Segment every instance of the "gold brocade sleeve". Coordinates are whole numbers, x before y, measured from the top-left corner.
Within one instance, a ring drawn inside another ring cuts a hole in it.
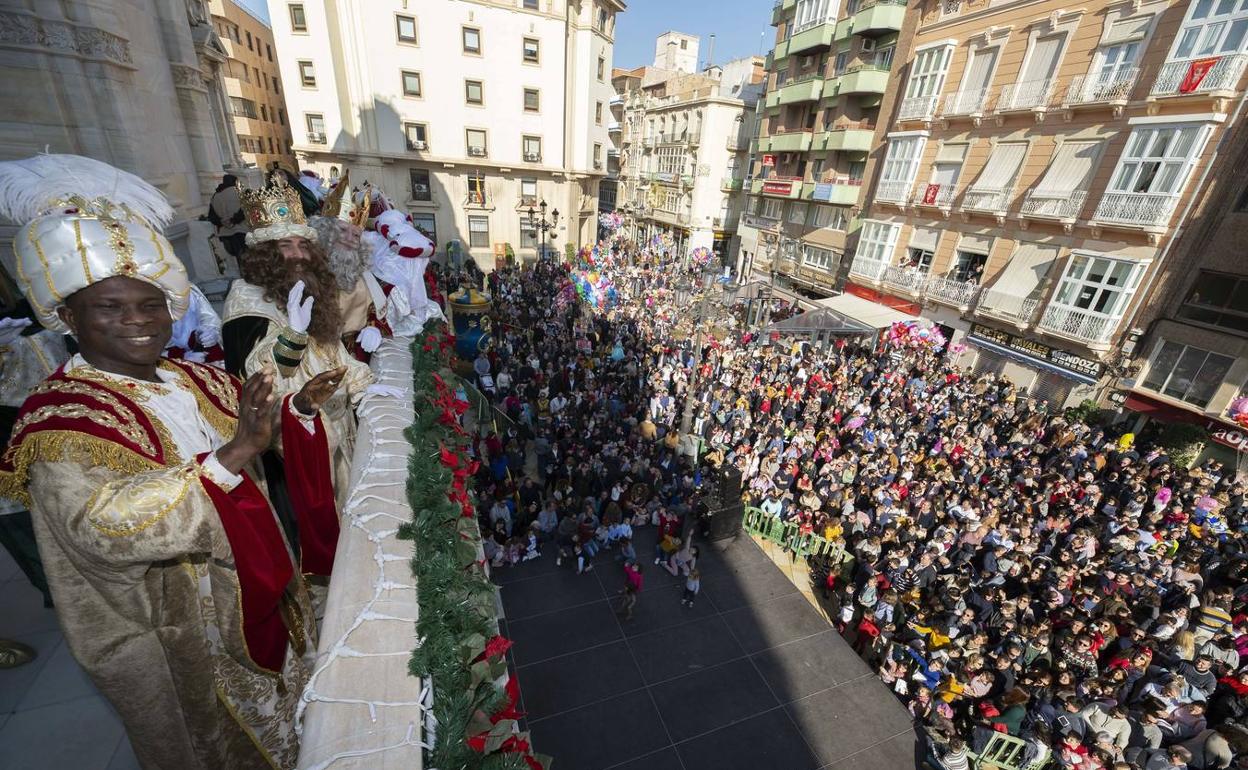
[[[351,357],[347,357],[346,364],[348,370],[344,380],[344,387],[350,398],[352,406],[358,406],[367,388],[375,382],[375,376],[368,365]]]
[[[42,518],[62,549],[102,568],[114,570],[145,569],[153,562],[174,559],[188,554],[212,552],[221,530],[215,507],[200,482],[201,472],[196,463],[126,475],[98,466],[86,466],[70,462],[36,462],[30,468],[29,487],[34,515]]]

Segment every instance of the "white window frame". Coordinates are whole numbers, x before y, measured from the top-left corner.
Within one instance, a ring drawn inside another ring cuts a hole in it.
[[[1123,316],[1147,267],[1147,262],[1110,257],[1094,253],[1073,252],[1067,262],[1049,306],[1096,315],[1107,319],[1118,320]],[[1094,280],[1092,276],[1099,265],[1100,277]],[[1109,279],[1116,275],[1122,283],[1111,283]]]
[[[890,135],[877,190],[877,198],[888,201],[905,201],[917,177],[920,161],[928,138],[925,134]]]
[[[1179,61],[1242,53],[1248,49],[1248,0],[1192,0],[1189,4],[1182,26],[1175,36],[1167,61]],[[1220,6],[1230,3],[1230,10],[1222,13],[1216,13]]]
[[[1147,125],[1134,127],[1124,146],[1106,192],[1163,194],[1177,197],[1185,188],[1193,166],[1202,153],[1212,127],[1206,124],[1190,123]],[[1184,131],[1189,132],[1186,153],[1175,153],[1185,138]],[[1141,188],[1141,180],[1147,180]]]
[[[489,219],[488,215],[468,215],[467,221],[469,236],[469,248],[488,248],[492,245],[490,239],[490,232]],[[481,244],[477,242],[483,232],[485,243]],[[484,223],[484,231],[476,226]]]
[[[805,224],[806,219],[808,212],[808,204],[804,202],[796,201],[789,206],[786,221],[792,224]]]
[[[911,66],[904,99],[916,99],[921,98],[930,99],[934,103],[943,90],[955,47],[953,43],[942,43],[941,45],[933,46],[917,51]]]
[[[792,25],[792,35],[829,22],[835,22],[839,4],[834,0],[798,0]]]
[[[803,244],[802,250],[803,254],[802,265],[807,266],[826,271],[830,271],[838,261],[836,253],[829,249],[818,247],[808,244]]]
[[[762,210],[759,214],[766,218],[777,220],[781,220],[783,213],[783,201],[775,198],[762,198]]]
[[[891,264],[901,226],[897,223],[885,222],[874,220],[864,220],[857,249],[855,253],[855,268],[860,260],[871,263],[871,268],[875,269],[878,263],[878,271],[882,273],[883,267]]]
[[[1147,368],[1139,379],[1140,386],[1154,393],[1204,409],[1214,398],[1235,363],[1235,358],[1199,347],[1161,338],[1158,342],[1149,358]],[[1216,366],[1220,363],[1210,359],[1221,359],[1226,361],[1225,371],[1209,392],[1207,399],[1192,398],[1194,386],[1205,381],[1199,376],[1211,362]],[[1192,378],[1176,390],[1177,394],[1166,391],[1172,385],[1181,384],[1174,382],[1176,369],[1189,352],[1197,356],[1204,354]],[[1162,371],[1158,368],[1160,358],[1167,346],[1177,347],[1177,354],[1159,383],[1149,383],[1150,379]]]

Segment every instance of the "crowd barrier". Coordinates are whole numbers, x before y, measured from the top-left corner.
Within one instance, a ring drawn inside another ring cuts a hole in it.
[[[743,528],[748,532],[778,545],[797,558],[811,558],[830,557],[834,561],[839,561],[839,557],[843,552],[843,546],[840,542],[829,540],[812,532],[803,533],[796,522],[782,520],[756,507],[747,506],[744,511]]]

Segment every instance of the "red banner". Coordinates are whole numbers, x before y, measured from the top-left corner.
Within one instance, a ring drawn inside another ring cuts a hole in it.
[[[923,199],[923,205],[935,205],[941,186],[940,184],[928,184],[924,192]]]
[[[1220,61],[1220,57],[1213,57],[1191,61],[1188,70],[1178,89],[1178,93],[1187,94],[1195,91],[1212,68]]]
[[[776,156],[773,154],[764,154],[762,157],[762,165],[766,167],[774,167],[776,164]]]
[[[787,195],[791,194],[793,181],[765,181],[762,188],[762,192],[781,195]]]

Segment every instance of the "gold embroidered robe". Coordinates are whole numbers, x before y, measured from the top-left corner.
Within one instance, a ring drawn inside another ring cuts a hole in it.
[[[231,545],[195,458],[179,457],[166,427],[123,387],[104,378],[58,379],[56,374],[31,394],[49,403],[19,417],[0,477],[0,491],[28,501],[43,562],[69,649],[121,717],[141,766],[148,770],[290,770],[298,760],[298,740],[294,730],[295,708],[311,670],[316,643],[309,598],[297,570],[286,588],[295,608],[293,636],[307,645],[302,658],[288,645],[281,674],[264,671],[250,659],[242,627],[242,596]],[[206,422],[220,435],[233,436],[237,395],[226,374],[206,365],[163,363],[164,370],[190,369],[198,375],[181,379],[192,389]],[[126,443],[65,429],[67,420],[96,423]],[[47,429],[18,440],[30,424],[42,421]]]
[[[346,365],[347,371],[342,387],[320,408],[330,448],[335,490],[339,513],[343,509],[348,491],[357,424],[354,409],[375,377],[367,365],[353,358],[339,341],[325,344],[310,339],[297,369],[289,378],[276,371],[275,390],[280,396],[298,392],[310,379],[323,372]],[[274,363],[273,351],[279,334],[287,324],[286,314],[273,303],[264,298],[262,289],[240,279],[233,283],[226,300],[223,317],[225,324],[247,316],[262,318],[268,321],[266,332],[245,355],[243,377],[248,376]]]

